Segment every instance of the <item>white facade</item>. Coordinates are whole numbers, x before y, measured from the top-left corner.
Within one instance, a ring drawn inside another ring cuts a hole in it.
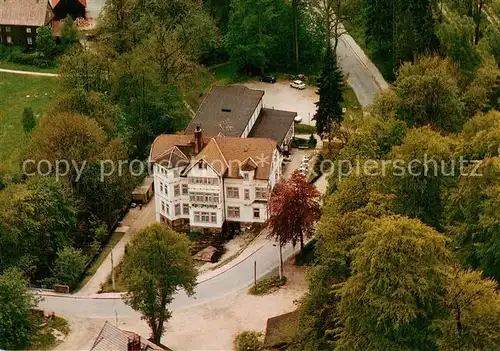
[[[267,219],[267,203],[270,193],[281,177],[281,167],[282,157],[277,148],[273,153],[268,180],[254,179],[254,171],[240,171],[241,178],[226,178],[222,177],[206,163],[199,163],[189,168],[187,172],[183,175],[183,167],[168,169],[158,164],[153,165],[154,174],[156,217],[156,221],[169,223],[178,220],[189,220],[190,227],[215,228],[221,228],[226,221],[246,223],[264,223]]]
[[[243,132],[241,136],[243,138],[247,138],[250,133],[256,121],[260,114],[262,108],[263,106],[263,102],[261,98],[250,119]]]

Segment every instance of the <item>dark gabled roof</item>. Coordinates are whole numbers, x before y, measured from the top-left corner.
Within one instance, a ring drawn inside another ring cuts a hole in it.
[[[263,108],[248,137],[263,138],[269,138],[276,141],[278,145],[281,145],[287,134],[291,126],[294,122],[294,118],[298,115],[296,112],[285,111],[272,109]]]
[[[230,86],[217,86],[212,89],[200,106],[195,116],[186,129],[186,134],[192,134],[197,126],[200,126],[203,131],[205,136],[216,136],[220,135],[241,137],[253,113],[264,95],[264,91],[250,89],[244,86],[236,85]]]
[[[53,16],[52,10],[49,4],[48,0],[0,0],[0,25],[25,26],[33,26],[38,27],[49,23]]]

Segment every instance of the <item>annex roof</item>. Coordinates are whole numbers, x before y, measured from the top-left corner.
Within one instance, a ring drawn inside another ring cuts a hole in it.
[[[53,16],[52,10],[47,0],[0,0],[0,25],[25,26],[33,26],[37,27],[45,25],[50,22]]]
[[[265,91],[250,89],[244,86],[238,85],[232,85],[230,86],[219,86],[213,87],[200,106],[195,116],[184,132],[188,134],[192,134],[197,126],[201,126],[206,136],[216,136],[220,135],[241,137],[253,113],[262,99]]]
[[[248,137],[263,138],[269,138],[275,140],[280,145],[282,144],[291,126],[294,122],[294,118],[298,115],[296,112],[285,111],[265,108],[263,108]]]

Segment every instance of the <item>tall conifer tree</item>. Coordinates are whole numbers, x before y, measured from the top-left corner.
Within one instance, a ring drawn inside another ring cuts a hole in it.
[[[316,120],[316,129],[318,134],[321,135],[326,134],[330,140],[331,135],[335,125],[340,125],[343,120],[343,113],[342,106],[344,101],[343,96],[344,84],[343,79],[343,75],[337,64],[337,60],[333,53],[330,42],[328,43],[325,55],[323,71],[319,80],[318,88],[319,101],[315,104],[317,105]]]

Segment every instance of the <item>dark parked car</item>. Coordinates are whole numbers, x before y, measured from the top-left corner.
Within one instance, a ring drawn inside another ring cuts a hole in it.
[[[262,82],[271,83],[275,83],[276,81],[276,77],[272,75],[264,75],[266,76],[262,76],[259,80]]]

